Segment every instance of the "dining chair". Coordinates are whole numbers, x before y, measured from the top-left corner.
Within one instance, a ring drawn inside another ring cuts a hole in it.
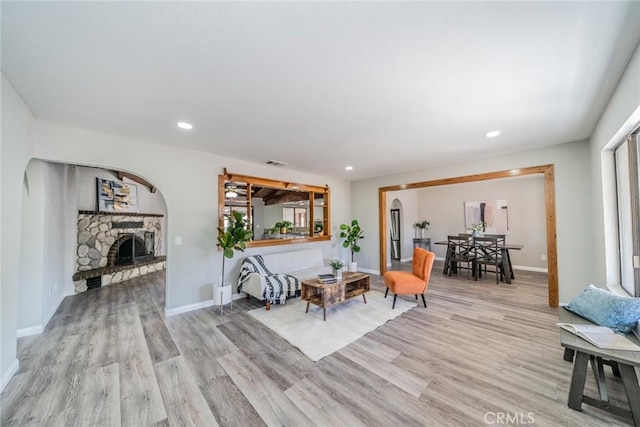
[[[472,237],[448,235],[448,245],[450,268],[449,266],[448,275],[451,276],[452,272],[457,272],[458,268],[462,268],[461,264],[466,264],[467,274],[470,278],[470,273],[475,271],[475,261],[474,263],[475,255],[473,249],[473,242]]]
[[[498,239],[498,245],[502,245],[506,244],[506,235],[504,234],[490,234],[486,233],[481,236],[482,237],[494,237]]]
[[[394,295],[392,309],[395,309],[396,300],[398,295],[415,295],[416,300],[420,294],[425,308],[427,307],[425,296],[429,283],[430,275],[435,257],[435,253],[426,250],[422,248],[415,248],[413,252],[412,272],[402,271],[386,271],[383,276],[386,287],[385,298],[386,298],[390,289]]]
[[[496,275],[496,284],[504,277],[503,260],[501,253],[500,245],[498,237],[475,237],[473,244],[475,259],[475,276],[474,280],[477,280],[481,275],[483,268],[486,274],[488,265],[490,265],[494,267]]]

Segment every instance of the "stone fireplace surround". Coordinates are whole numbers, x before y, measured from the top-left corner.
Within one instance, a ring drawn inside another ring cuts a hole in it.
[[[163,214],[147,214],[108,212],[79,211],[77,225],[76,272],[73,276],[74,286],[77,294],[87,290],[87,279],[101,277],[101,286],[121,282],[142,275],[165,269],[166,257],[161,255],[163,246],[162,241],[162,232]],[[132,265],[113,265],[113,245],[119,241],[122,236],[127,235],[140,236],[145,231],[154,232],[154,259]]]

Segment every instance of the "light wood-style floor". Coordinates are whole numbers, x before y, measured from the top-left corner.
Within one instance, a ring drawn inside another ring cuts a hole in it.
[[[566,406],[572,365],[564,361],[556,325],[558,311],[547,307],[546,275],[519,271],[512,285],[496,285],[492,276],[475,283],[463,274],[451,278],[441,275],[441,265],[436,262],[427,295],[428,309],[418,306],[315,364],[245,312],[260,305],[257,301],[238,300],[222,316],[212,307],[164,318],[164,276],[162,272],[66,298],[41,336],[19,339],[20,369],[1,395],[2,426],[28,425],[227,426],[473,426],[526,424],[540,426],[578,426],[629,425],[633,423],[588,406],[578,413]],[[611,402],[627,407],[621,383],[607,368]],[[374,290],[384,290],[380,276],[371,276]],[[589,377],[586,388],[595,396],[595,382]]]

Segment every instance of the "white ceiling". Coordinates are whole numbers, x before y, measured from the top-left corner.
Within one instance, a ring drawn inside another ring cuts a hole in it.
[[[354,180],[582,139],[589,137],[640,37],[640,2],[377,2],[373,3],[311,2],[260,3],[176,2],[2,2],[2,70],[37,118],[148,141],[212,152],[262,163],[270,159],[288,162],[288,168]],[[195,129],[187,133],[174,126],[180,119],[193,123]],[[486,132],[497,129],[503,132],[499,138],[485,139]],[[348,163],[356,168],[350,172],[343,171]]]

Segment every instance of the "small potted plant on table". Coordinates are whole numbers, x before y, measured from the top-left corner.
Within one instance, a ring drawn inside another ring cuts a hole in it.
[[[429,229],[428,228],[430,224],[428,221],[424,220],[423,221],[419,221],[414,224],[414,227],[416,231],[416,238],[425,238],[425,234],[424,232]]]
[[[343,261],[337,258],[330,261],[329,264],[332,268],[333,269],[333,273],[337,280],[342,280],[342,276],[343,269],[345,265]]]

